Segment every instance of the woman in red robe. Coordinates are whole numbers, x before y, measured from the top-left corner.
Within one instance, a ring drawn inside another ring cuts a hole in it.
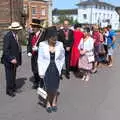
[[[78,48],[78,46],[80,42],[81,38],[85,37],[84,36],[83,32],[81,32],[80,28],[81,30],[81,24],[77,23],[76,25],[75,23],[74,30],[75,28],[74,33],[74,40],[71,53],[71,57],[70,64],[71,67],[75,72],[78,68],[78,62],[80,55]]]

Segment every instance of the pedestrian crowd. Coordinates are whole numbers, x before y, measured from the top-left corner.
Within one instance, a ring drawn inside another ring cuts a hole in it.
[[[115,45],[115,37],[116,35],[114,30],[113,32],[111,24],[101,29],[98,25],[91,25],[93,26],[86,25],[82,26],[81,24],[77,23],[74,25],[74,29],[71,29],[70,25],[68,20],[64,20],[63,26],[55,25],[50,27],[44,28],[41,25],[41,21],[38,19],[33,19],[31,25],[30,23],[32,29],[29,30],[29,35],[27,49],[27,54],[31,59],[31,68],[33,73],[34,79],[33,88],[39,90],[40,96],[42,97],[46,95],[48,96],[44,97],[47,112],[51,113],[52,111],[57,112],[58,89],[59,89],[60,82],[63,78],[63,74],[68,79],[70,79],[70,74],[72,70],[75,76],[80,77],[80,79],[86,82],[90,80],[90,75],[93,73],[97,73],[97,69],[100,64],[105,65],[112,68],[113,62],[113,56]],[[6,94],[12,97],[14,97],[17,90],[16,85],[16,72],[19,65],[23,62],[21,61],[22,57],[21,47],[19,39],[18,33],[22,28],[18,22],[13,22],[9,27],[9,31],[4,37],[3,54],[1,60],[5,67],[6,83]]]

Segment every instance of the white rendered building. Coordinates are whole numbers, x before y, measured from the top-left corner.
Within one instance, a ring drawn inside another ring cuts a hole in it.
[[[115,9],[116,7],[110,4],[104,2],[100,2],[97,0],[87,0],[89,1],[84,1],[79,3],[78,5],[77,3],[78,9],[78,22],[79,22],[83,24],[98,24],[102,27],[104,27],[108,25],[109,24],[111,24],[113,29],[116,30],[119,28],[119,16]]]

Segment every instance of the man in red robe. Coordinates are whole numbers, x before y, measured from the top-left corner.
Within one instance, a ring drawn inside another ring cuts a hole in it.
[[[76,25],[75,23],[74,30],[75,28],[74,33],[74,40],[71,53],[71,58],[70,65],[73,69],[73,70],[77,71],[78,67],[78,62],[80,55],[80,53],[78,49],[78,46],[80,42],[81,38],[85,37],[84,36],[83,32],[81,32],[80,28],[81,30],[81,24],[77,23]]]

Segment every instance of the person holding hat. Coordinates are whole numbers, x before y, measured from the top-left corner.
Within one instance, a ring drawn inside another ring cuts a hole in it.
[[[21,49],[20,42],[18,36],[18,31],[22,29],[22,25],[21,27],[20,24],[17,22],[13,22],[9,28],[7,29],[11,30],[4,36],[3,51],[3,63],[5,67],[6,79],[6,94],[12,97],[16,96],[15,95],[16,89],[16,81],[15,83],[16,77],[16,71],[18,66],[21,65],[22,61],[21,63]]]
[[[59,86],[60,80],[61,70],[62,70],[65,59],[65,54],[63,46],[63,43],[59,41],[57,41],[57,31],[56,27],[49,27],[46,31],[46,41],[40,42],[38,50],[38,69],[40,77],[43,78],[45,87],[48,95],[47,97],[47,101],[46,108],[47,112],[51,113],[52,111],[55,112],[57,111],[57,94]]]
[[[30,24],[32,28],[33,33],[30,33],[29,36],[27,48],[27,53],[30,58],[31,56],[31,66],[35,81],[34,79],[34,81],[33,88],[36,89],[38,88],[39,84],[40,81],[42,87],[42,79],[39,77],[38,72],[37,60],[38,56],[38,46],[40,42],[44,40],[45,31],[42,29],[41,22],[39,19],[32,19],[32,23]]]

